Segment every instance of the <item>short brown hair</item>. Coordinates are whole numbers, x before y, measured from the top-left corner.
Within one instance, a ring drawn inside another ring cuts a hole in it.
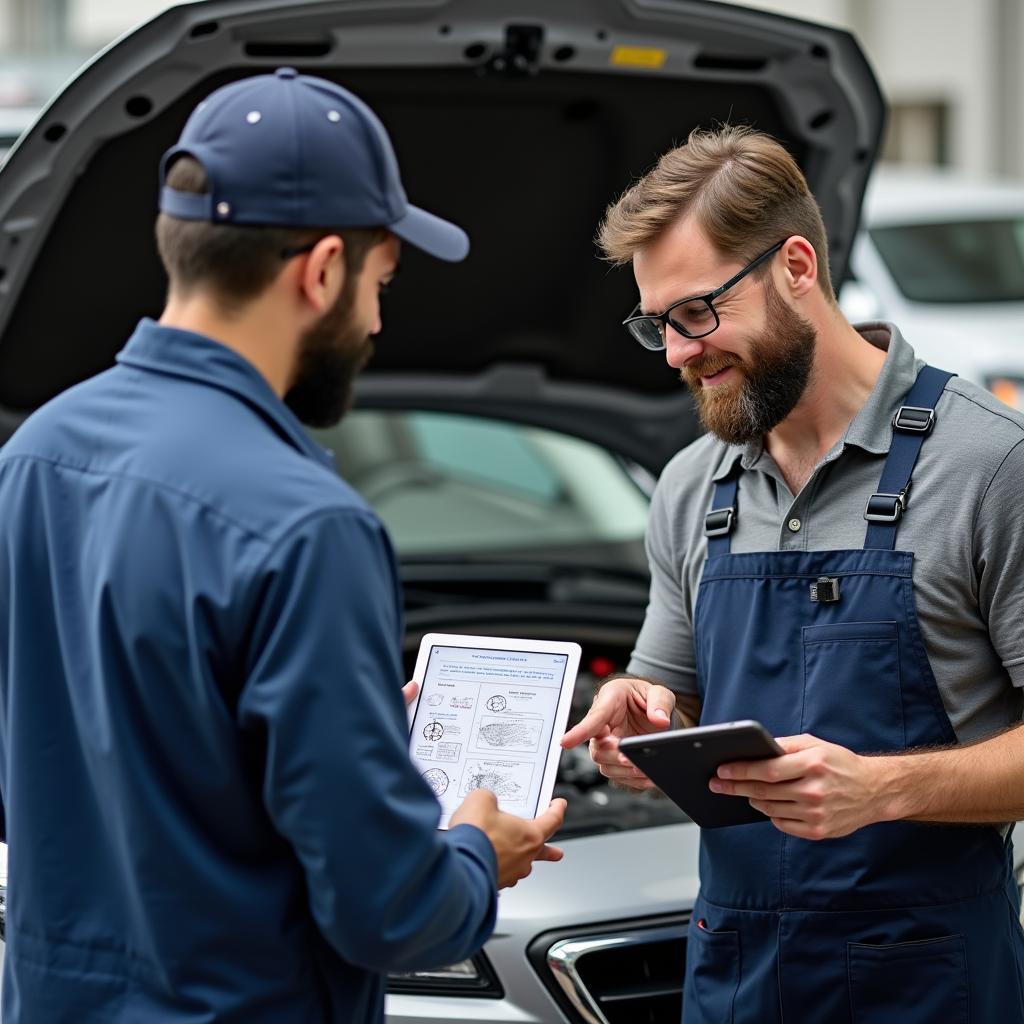
[[[172,287],[185,295],[199,287],[208,289],[225,310],[237,310],[262,292],[283,269],[282,250],[307,244],[331,234],[338,234],[343,240],[346,273],[351,279],[361,273],[368,251],[387,237],[386,228],[301,228],[229,225],[179,219],[160,212],[156,224],[157,247]],[[188,156],[180,156],[169,169],[165,184],[178,191],[202,194],[208,190],[207,176],[200,162]]]
[[[778,242],[793,235],[801,235],[814,247],[818,264],[818,283],[827,299],[835,301],[829,273],[827,239],[821,212],[797,163],[778,141],[750,127],[728,125],[715,129],[695,129],[684,144],[665,153],[655,166],[607,209],[596,240],[607,260],[617,265],[629,262],[637,250],[653,242],[671,224],[691,211],[717,250],[746,264]],[[767,273],[767,265],[757,270],[755,274]]]

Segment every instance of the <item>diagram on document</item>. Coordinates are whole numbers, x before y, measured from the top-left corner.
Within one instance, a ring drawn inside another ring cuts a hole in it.
[[[558,704],[564,661],[531,652],[505,652],[439,647],[433,651],[423,684],[423,695],[411,725],[410,754],[441,804],[443,825],[468,793],[481,788],[493,791],[502,809],[532,817],[540,790]]]
[[[423,773],[423,777],[437,797],[443,796],[447,790],[450,783],[449,776],[441,769],[430,769]]]
[[[512,752],[538,752],[541,743],[543,723],[541,719],[505,718],[493,718],[483,717],[480,722],[476,735],[475,745],[478,750],[491,748]]]
[[[474,789],[487,789],[494,793],[503,809],[512,809],[513,805],[525,803],[530,793],[534,767],[531,762],[526,762],[499,760],[467,759],[460,796],[464,797]]]

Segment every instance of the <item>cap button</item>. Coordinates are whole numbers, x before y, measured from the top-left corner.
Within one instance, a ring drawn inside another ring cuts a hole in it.
[[[298,75],[296,69],[289,67],[284,67],[276,69],[275,74],[278,78],[285,79],[295,79]]]

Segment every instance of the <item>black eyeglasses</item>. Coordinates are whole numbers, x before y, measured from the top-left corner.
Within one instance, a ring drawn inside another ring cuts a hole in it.
[[[669,326],[685,337],[694,339],[704,337],[715,331],[721,323],[713,302],[776,253],[785,243],[785,238],[760,255],[717,289],[707,293],[682,299],[672,304],[662,314],[641,314],[639,304],[623,322],[632,337],[646,349],[654,351],[664,350],[666,346],[665,333]]]

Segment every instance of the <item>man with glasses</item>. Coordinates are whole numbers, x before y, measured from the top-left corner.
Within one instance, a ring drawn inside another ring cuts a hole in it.
[[[710,790],[748,799],[764,821],[701,833],[701,883],[687,944],[684,1020],[689,1024],[729,1020],[894,1022],[1024,1019],[1024,950],[1007,824],[1024,816],[1024,729],[1020,728],[1024,680],[1024,532],[1018,523],[1024,496],[1024,418],[980,388],[920,362],[892,323],[848,324],[837,307],[829,277],[825,228],[802,173],[780,144],[753,130],[728,127],[692,135],[609,208],[598,237],[608,260],[632,264],[641,302],[623,324],[634,341],[663,355],[690,387],[707,434],[669,462],[653,498],[648,535],[651,589],[647,614],[626,674],[604,682],[588,715],[562,741],[567,748],[589,739],[593,759],[614,783],[640,791],[653,784],[617,750],[620,738],[682,726],[755,718],[778,736],[785,753],[772,760],[720,766]]]
[[[430,969],[474,956],[494,929],[497,890],[527,876],[536,860],[559,860],[562,852],[545,844],[564,818],[562,799],[532,821],[499,811],[493,792],[474,790],[440,833],[438,800],[408,757],[408,726],[401,692],[402,590],[385,528],[302,426],[337,423],[381,325],[379,294],[395,275],[403,241],[447,262],[464,259],[469,243],[461,229],[408,203],[384,126],[359,99],[331,82],[283,69],[223,86],[199,105],[162,163],[157,241],[170,289],[161,321],[142,320],[110,370],[57,397],[27,421],[0,453],[0,774],[11,860],[2,1010],[4,1022],[351,1024],[383,1020],[385,972]]]

